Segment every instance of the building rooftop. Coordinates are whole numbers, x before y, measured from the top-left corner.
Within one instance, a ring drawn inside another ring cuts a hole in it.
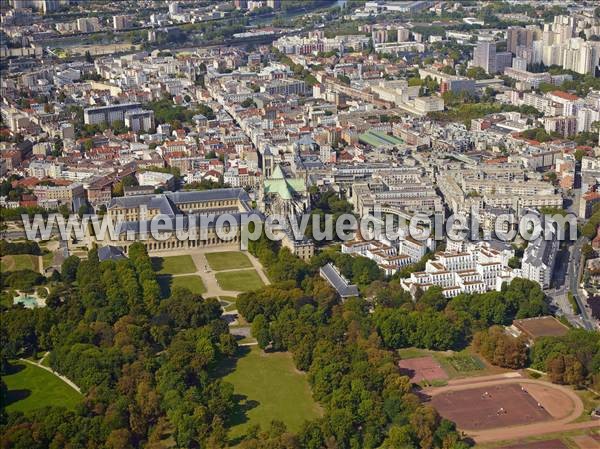
[[[320,273],[323,278],[333,287],[342,298],[354,297],[359,295],[358,289],[356,285],[349,284],[347,280],[341,275],[332,263],[329,263],[320,268]]]

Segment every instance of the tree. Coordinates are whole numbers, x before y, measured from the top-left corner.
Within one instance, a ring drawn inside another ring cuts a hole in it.
[[[517,269],[521,267],[521,261],[519,257],[514,256],[510,258],[508,262],[508,265],[510,268]]]
[[[577,149],[574,154],[574,156],[577,162],[581,162],[583,157],[587,154],[586,153],[585,151],[581,149]]]
[[[241,103],[241,105],[243,108],[256,107],[256,104],[252,98],[251,97],[246,99]]]
[[[71,255],[65,259],[61,267],[61,278],[64,282],[71,283],[75,281],[78,269],[81,261],[80,258],[74,255]]]
[[[270,344],[271,340],[270,332],[269,328],[269,324],[263,315],[259,315],[254,318],[252,325],[252,334],[257,341],[260,348],[264,349]]]
[[[351,81],[349,77],[344,74],[338,74],[337,77],[338,80],[344,84],[349,86],[351,83]]]
[[[121,120],[117,120],[113,122],[112,121],[111,127],[115,135],[116,134],[122,134],[127,133],[128,129],[125,125],[125,123]]]
[[[492,78],[492,76],[486,73],[484,69],[480,67],[471,67],[466,70],[466,76],[473,79],[477,80],[488,79]]]
[[[127,175],[113,185],[112,194],[115,197],[119,197],[124,195],[124,187],[138,186],[138,182],[134,175]]]
[[[494,326],[489,329],[476,333],[473,339],[473,347],[491,363],[502,367],[516,369],[523,368],[527,360],[527,348],[526,339],[523,337],[516,338],[506,334],[502,328],[498,326]]]

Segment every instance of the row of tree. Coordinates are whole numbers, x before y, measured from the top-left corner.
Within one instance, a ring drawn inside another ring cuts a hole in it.
[[[0,240],[0,256],[11,255],[26,254],[37,255],[41,255],[42,251],[37,242],[28,240],[16,242],[10,242],[6,240]]]

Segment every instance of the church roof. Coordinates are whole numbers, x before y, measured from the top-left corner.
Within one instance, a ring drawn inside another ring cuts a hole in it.
[[[286,200],[291,200],[295,195],[307,192],[306,184],[303,178],[287,178],[278,164],[274,170],[272,176],[264,181],[264,192],[275,194]]]
[[[270,178],[271,179],[284,179],[285,177],[285,176],[279,164],[277,164]]]

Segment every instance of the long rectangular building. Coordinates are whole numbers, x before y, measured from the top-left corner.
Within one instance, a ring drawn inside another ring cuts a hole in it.
[[[124,103],[120,104],[88,108],[84,109],[84,124],[94,125],[104,123],[111,124],[117,121],[121,121],[125,122],[125,112],[141,109],[141,103]]]

